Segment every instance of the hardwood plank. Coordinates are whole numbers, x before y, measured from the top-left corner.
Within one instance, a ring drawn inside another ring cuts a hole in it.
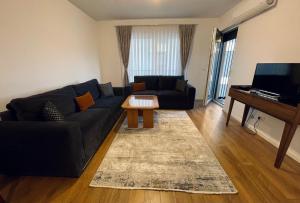
[[[175,195],[175,193],[173,192],[167,192],[163,191],[161,192],[160,193],[161,203],[172,203],[176,202]]]
[[[160,198],[160,193],[159,191],[145,190],[144,194],[145,194],[144,198],[144,202],[147,203],[161,203]]]
[[[182,192],[176,192],[175,195],[175,199],[176,201],[174,202],[187,203],[192,203],[192,201],[191,194],[186,193]]]
[[[131,202],[138,203],[144,203],[145,201],[145,194],[144,190],[130,190],[129,201],[131,203]]]

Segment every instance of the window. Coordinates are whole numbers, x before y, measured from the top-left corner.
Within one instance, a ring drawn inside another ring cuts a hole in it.
[[[172,26],[139,26],[133,27],[132,32],[130,54],[128,69],[129,80],[131,83],[134,79],[134,76],[139,75],[181,75],[180,54],[180,45],[178,25]]]

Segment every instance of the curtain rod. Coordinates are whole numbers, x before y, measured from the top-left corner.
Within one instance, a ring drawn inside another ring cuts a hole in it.
[[[116,25],[113,27],[124,26],[164,26],[179,25],[193,25],[197,26],[198,24],[191,23],[189,24],[190,23],[182,24],[175,23],[173,24],[148,24],[144,25],[140,24],[124,24]]]

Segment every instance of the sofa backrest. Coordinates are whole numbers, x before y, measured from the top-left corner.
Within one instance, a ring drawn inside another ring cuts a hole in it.
[[[98,84],[97,78],[89,81],[75,85],[72,85],[40,94],[24,98],[20,98],[14,99],[8,104],[6,106],[9,111],[17,120],[24,121],[38,121],[43,120],[42,109],[47,101],[50,101],[55,104],[59,111],[64,115],[68,115],[73,113],[77,111],[77,106],[75,101],[75,97],[80,96],[84,94],[89,91],[92,95],[95,100],[101,96],[101,92],[98,88],[99,82]]]
[[[73,87],[77,95],[77,96],[81,96],[87,92],[90,92],[92,95],[94,100],[98,99],[101,96],[100,91],[98,86],[99,86],[97,79],[93,79],[86,82],[75,85],[73,85]]]
[[[4,112],[0,112],[0,121],[17,121],[17,119],[15,115],[12,111],[2,111]]]
[[[176,81],[178,80],[182,80],[185,78],[182,76],[160,76],[159,79],[159,89],[162,90],[175,90],[176,86]]]
[[[137,83],[144,82],[147,90],[158,90],[159,88],[158,84],[159,76],[135,76],[134,78],[134,82]]]
[[[23,121],[38,121],[43,120],[42,110],[46,102],[50,101],[56,105],[56,106],[63,115],[67,115],[76,112],[76,104],[74,98],[77,96],[74,90],[71,86],[67,86],[62,88],[54,90],[44,93],[24,98],[13,99],[8,105],[7,103],[7,109],[13,112],[18,120]]]
[[[135,76],[134,78],[134,82],[138,83],[140,82],[144,82],[147,90],[174,90],[176,86],[176,83],[177,79],[183,80],[184,78],[184,76]]]

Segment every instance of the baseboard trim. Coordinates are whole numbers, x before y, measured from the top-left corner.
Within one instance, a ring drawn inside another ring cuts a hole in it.
[[[258,135],[265,140],[271,144],[278,149],[280,141],[277,140],[273,138],[268,134],[261,130],[257,129],[256,128],[257,132],[257,136]],[[299,153],[294,150],[290,148],[289,148],[286,155],[287,155],[294,160],[299,163],[300,163],[300,153]],[[249,124],[246,124],[246,127],[254,131],[254,126]],[[231,115],[235,120],[240,121],[243,119],[234,115]]]

